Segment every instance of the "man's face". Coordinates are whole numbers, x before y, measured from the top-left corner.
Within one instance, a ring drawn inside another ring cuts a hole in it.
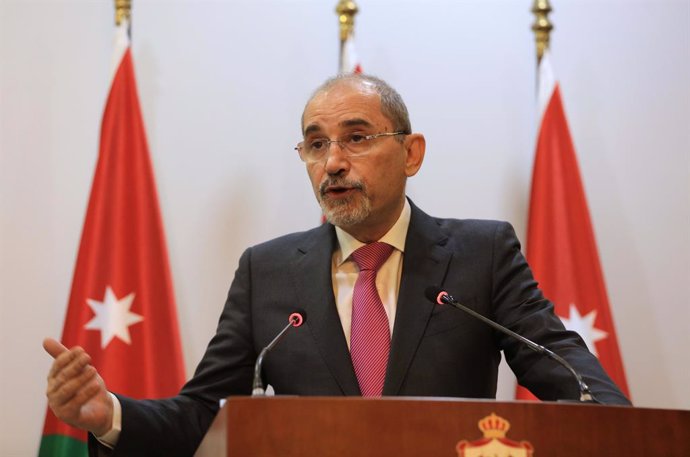
[[[402,143],[399,136],[375,138],[368,143],[369,151],[361,156],[352,157],[337,144],[333,143],[322,161],[307,164],[307,170],[316,196],[327,219],[362,241],[374,241],[384,235],[397,219],[403,207],[406,177],[416,173],[421,163],[421,158],[416,163],[410,158],[409,147],[410,138],[405,137]],[[344,82],[316,95],[305,108],[303,120],[305,142],[320,138],[335,140],[353,133],[367,135],[394,131],[392,123],[381,111],[379,95],[364,82]]]

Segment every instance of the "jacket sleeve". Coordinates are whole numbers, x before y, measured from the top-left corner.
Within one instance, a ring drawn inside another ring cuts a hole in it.
[[[194,374],[176,397],[156,400],[135,400],[117,394],[122,406],[122,429],[118,442],[110,455],[115,456],[192,456],[219,409],[219,401],[230,395],[247,395],[251,393],[253,367],[256,356],[251,334],[250,271],[251,248],[242,254],[216,332]],[[95,452],[99,446],[93,445],[89,447]]]
[[[555,314],[553,304],[543,296],[520,249],[520,244],[510,223],[499,223],[494,234],[492,295],[494,318],[512,330],[553,351],[569,362],[589,386],[595,398],[602,403],[629,405],[629,401],[608,376],[596,357],[590,353],[581,337],[577,333],[566,330],[561,321]],[[504,334],[497,334],[500,346],[503,350],[507,361],[520,383],[542,400],[579,400],[579,390],[576,380],[568,370],[549,358],[533,351],[520,342]]]

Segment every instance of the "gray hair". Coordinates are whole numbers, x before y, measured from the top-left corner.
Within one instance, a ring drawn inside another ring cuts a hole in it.
[[[369,84],[380,97],[381,109],[382,114],[392,122],[394,131],[398,131],[407,134],[412,133],[408,110],[400,94],[384,80],[371,75],[351,73],[345,73],[334,76],[328,79],[317,88],[307,102],[305,109],[314,98],[321,93],[343,83],[358,83],[363,82]],[[302,120],[302,128],[303,130],[304,113],[303,111]]]

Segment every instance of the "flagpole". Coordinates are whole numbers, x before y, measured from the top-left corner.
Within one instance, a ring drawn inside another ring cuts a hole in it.
[[[547,15],[553,10],[548,0],[534,0],[531,11],[535,16],[535,21],[532,26],[532,30],[534,31],[536,40],[537,62],[537,66],[540,62],[545,52],[549,47],[550,41],[550,34],[554,27]]]
[[[354,0],[339,0],[335,10],[338,16],[339,26],[340,45],[339,64],[340,73],[343,71],[344,63],[345,46],[347,41],[352,35],[354,31],[354,18],[358,11],[358,7]]]

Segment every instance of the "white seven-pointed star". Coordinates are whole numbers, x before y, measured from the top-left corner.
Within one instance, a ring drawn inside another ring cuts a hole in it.
[[[582,337],[590,351],[596,356],[598,356],[596,349],[595,343],[607,337],[608,333],[599,329],[594,327],[597,311],[593,310],[588,313],[584,316],[581,316],[577,308],[574,304],[570,304],[570,313],[569,318],[561,317],[562,322],[567,329],[577,332]]]
[[[91,299],[86,300],[88,304],[96,315],[85,326],[86,329],[101,331],[101,345],[104,349],[114,337],[118,337],[127,344],[131,344],[129,329],[128,327],[143,320],[143,317],[129,311],[135,296],[134,292],[120,299],[118,299],[110,286],[107,285],[104,298],[102,302]]]

